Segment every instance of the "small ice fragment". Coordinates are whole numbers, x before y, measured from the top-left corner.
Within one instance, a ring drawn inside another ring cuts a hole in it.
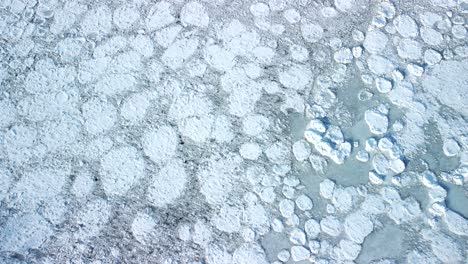
[[[442,55],[438,52],[432,49],[429,49],[424,52],[424,60],[427,64],[432,66],[433,65],[437,64],[441,61],[442,57]]]
[[[344,227],[345,232],[351,240],[358,244],[363,244],[364,240],[373,230],[374,226],[371,220],[361,212],[355,212],[347,216],[345,220]]]
[[[392,82],[385,78],[379,77],[375,79],[375,83],[377,90],[381,93],[386,93],[390,92],[393,86]]]
[[[420,77],[422,76],[424,72],[424,68],[416,64],[411,63],[407,65],[407,69],[409,73],[415,76]]]
[[[320,183],[320,194],[323,198],[327,199],[331,199],[333,197],[333,193],[335,188],[335,183],[332,181],[328,179],[326,179]]]
[[[443,151],[446,156],[450,157],[455,156],[459,153],[461,149],[460,146],[457,141],[451,138],[446,140],[445,141],[443,145]]]
[[[367,162],[369,159],[369,153],[365,151],[361,150],[356,154],[356,159],[359,161],[363,162]]]
[[[404,162],[403,161],[399,159],[396,159],[389,162],[389,168],[394,172],[397,174],[398,174],[404,171],[406,166]]]
[[[373,134],[381,135],[386,133],[388,128],[388,119],[385,115],[374,110],[367,110],[365,113],[365,120],[370,130]]]
[[[256,143],[247,142],[247,143],[242,144],[239,150],[240,155],[245,159],[250,160],[257,160],[261,154],[262,152],[262,150],[260,146]]]
[[[320,224],[314,219],[310,219],[306,221],[304,225],[304,229],[306,233],[309,240],[317,238],[321,231]]]
[[[374,138],[370,138],[366,140],[365,145],[365,150],[369,152],[371,152],[375,150],[377,146],[377,140]]]
[[[383,175],[387,175],[389,171],[389,162],[387,158],[383,155],[379,153],[373,157],[372,162],[373,167],[377,173]]]
[[[294,261],[299,262],[297,261],[302,261],[308,259],[310,256],[310,251],[304,247],[302,246],[293,246],[291,249],[291,256]]]
[[[310,156],[311,152],[310,146],[307,142],[303,140],[298,140],[300,141],[296,141],[293,145],[293,153],[297,161],[304,161]]]
[[[418,27],[416,23],[410,16],[404,14],[397,17],[393,20],[393,23],[396,29],[400,35],[406,38],[411,37],[416,37],[418,34]]]
[[[323,36],[324,31],[322,27],[320,25],[308,22],[306,22],[301,24],[301,32],[303,37],[305,41],[312,43],[318,42]]]
[[[291,217],[294,213],[294,202],[288,199],[284,199],[280,201],[279,206],[280,213],[281,213],[283,217],[287,218]]]
[[[209,17],[203,5],[197,2],[193,1],[188,3],[183,6],[180,14],[181,22],[185,25],[190,25],[203,28],[207,27],[209,24]]]
[[[385,137],[383,138],[381,138],[378,143],[378,147],[380,151],[384,152],[388,151],[393,147],[393,143],[389,138]]]
[[[424,171],[420,176],[420,180],[424,186],[431,188],[434,188],[438,186],[438,181],[436,176],[433,172],[429,171]]]
[[[350,49],[348,48],[343,48],[334,53],[334,60],[339,63],[346,64],[347,64],[351,63],[353,59],[353,55]]]
[[[284,226],[280,219],[275,218],[272,222],[271,226],[272,226],[273,231],[277,232],[278,233],[282,233],[284,229]]]
[[[269,6],[263,3],[259,2],[258,3],[252,4],[250,7],[250,12],[256,17],[265,17],[269,15],[270,11],[270,10]]]
[[[447,210],[445,214],[445,218],[444,219],[446,223],[448,228],[451,232],[461,236],[468,236],[468,220],[463,217],[457,213],[451,210]]]
[[[290,252],[288,250],[284,249],[285,250],[281,250],[277,255],[278,260],[282,261],[283,262],[287,262],[289,260],[290,256]]]
[[[284,11],[283,15],[286,20],[290,23],[293,24],[297,23],[301,20],[301,16],[299,12],[295,9],[289,9],[285,11]]]
[[[372,184],[377,185],[379,185],[383,183],[385,179],[385,176],[379,174],[374,171],[370,171],[368,175],[369,175],[369,180]]]
[[[335,236],[333,237],[340,235],[341,231],[341,222],[334,216],[327,216],[320,221],[321,230],[325,233],[331,236]]]
[[[304,232],[300,229],[296,228],[292,230],[290,234],[290,239],[291,243],[295,244],[296,245],[304,245],[306,242],[306,236]]]
[[[378,30],[374,31],[372,31],[367,34],[363,44],[364,48],[370,53],[375,54],[373,53],[378,53],[384,50],[386,46],[388,41],[388,37],[382,32]]]
[[[296,200],[296,204],[299,209],[303,211],[307,211],[312,209],[313,207],[313,203],[311,199],[307,196],[303,194],[299,196],[298,197]]]

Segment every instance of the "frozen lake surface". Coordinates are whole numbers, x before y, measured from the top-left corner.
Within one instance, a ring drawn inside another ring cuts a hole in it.
[[[128,263],[195,264],[367,263],[372,264],[468,263],[468,0],[377,1],[363,0],[164,0],[95,1],[91,0],[0,0],[0,263]]]

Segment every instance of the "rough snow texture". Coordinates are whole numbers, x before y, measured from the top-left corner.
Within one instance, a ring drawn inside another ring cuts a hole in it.
[[[207,0],[49,1],[1,0],[0,5],[0,231],[0,263],[147,263],[170,264],[363,263],[466,263],[468,165],[468,92],[467,0],[378,1],[352,0],[315,1],[309,0]]]

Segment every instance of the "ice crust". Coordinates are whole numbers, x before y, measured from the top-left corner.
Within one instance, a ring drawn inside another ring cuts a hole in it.
[[[468,176],[467,73],[468,68],[467,21],[468,2],[464,0],[384,1],[345,0],[323,1],[299,0],[232,1],[220,0],[44,1],[4,0],[0,2],[0,224],[0,263],[159,263],[163,264],[370,263],[465,263],[467,258],[468,217],[466,208]]]

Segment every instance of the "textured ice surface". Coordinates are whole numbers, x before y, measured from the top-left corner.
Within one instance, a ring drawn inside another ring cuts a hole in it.
[[[359,0],[162,0],[95,1],[91,0],[0,0],[0,263],[156,263],[160,264],[367,263],[466,263],[468,258],[468,56],[467,35],[468,4],[466,0],[379,1]]]

